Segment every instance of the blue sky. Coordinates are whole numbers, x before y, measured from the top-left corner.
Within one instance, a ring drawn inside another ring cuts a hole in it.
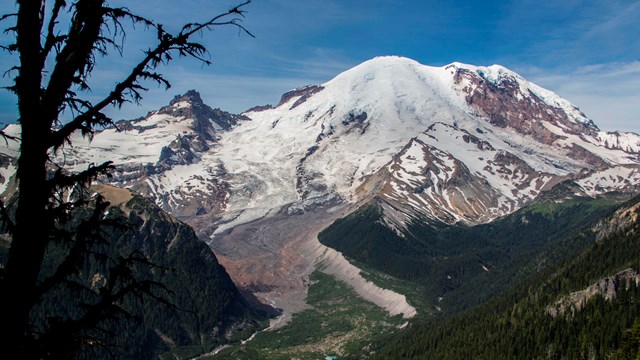
[[[126,106],[122,111],[113,113],[114,118],[133,118],[164,105],[175,95],[196,88],[209,105],[233,112],[240,112],[252,106],[277,102],[281,94],[290,89],[312,83],[321,83],[362,62],[379,55],[399,55],[409,57],[428,65],[443,65],[456,61],[478,65],[501,64],[521,74],[526,78],[560,94],[578,106],[604,130],[623,130],[640,132],[640,25],[640,0],[617,0],[595,1],[571,0],[436,1],[428,0],[256,0],[245,8],[248,12],[244,24],[257,38],[248,37],[231,28],[219,28],[212,33],[204,33],[202,40],[209,47],[214,65],[204,67],[192,60],[178,60],[162,70],[174,86],[167,92],[152,85],[141,106]],[[209,14],[216,14],[238,3],[232,1],[200,0],[112,1],[112,5],[123,4],[140,13],[165,24],[167,29],[176,29],[180,23],[204,19]],[[113,56],[101,59],[91,81],[94,97],[99,99],[124,74],[123,70],[141,56],[141,50],[154,33],[145,33],[139,29],[129,31],[123,57]],[[5,123],[15,121],[15,99],[5,92],[0,94],[0,121]],[[14,59],[4,52],[0,58],[0,68],[7,69]],[[2,1],[0,13],[14,10],[13,1]],[[5,44],[10,40],[5,36],[0,41]]]

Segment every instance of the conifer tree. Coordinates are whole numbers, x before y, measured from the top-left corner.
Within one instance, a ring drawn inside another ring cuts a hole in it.
[[[187,23],[176,33],[169,33],[161,24],[122,7],[111,7],[106,0],[16,0],[16,13],[3,15],[1,19],[14,43],[1,46],[6,54],[17,57],[17,66],[6,71],[14,83],[7,89],[16,95],[21,133],[18,139],[1,132],[6,141],[19,141],[20,149],[16,172],[17,198],[10,204],[1,204],[2,220],[11,240],[7,261],[0,273],[0,310],[2,314],[1,334],[3,353],[22,358],[63,357],[84,343],[78,337],[84,329],[94,327],[119,311],[119,303],[127,293],[150,293],[152,284],[135,280],[127,270],[132,264],[146,261],[136,254],[119,259],[112,264],[111,279],[94,291],[100,300],[87,306],[82,316],[73,320],[59,321],[44,331],[35,332],[29,319],[33,308],[54,285],[69,282],[72,275],[79,272],[87,251],[99,237],[94,231],[96,223],[104,220],[101,214],[108,205],[105,201],[84,196],[70,197],[71,192],[82,194],[97,176],[107,174],[112,167],[110,162],[93,165],[78,173],[70,173],[52,160],[59,151],[70,145],[71,136],[79,132],[89,137],[99,128],[116,125],[105,112],[112,107],[118,108],[127,102],[140,103],[150,82],[169,88],[169,81],[157,70],[177,56],[194,58],[206,64],[210,63],[209,54],[205,46],[193,40],[195,35],[220,26],[233,26],[243,33],[251,35],[241,23],[249,0],[206,20]],[[126,31],[138,31],[143,29],[157,33],[156,39],[143,53],[137,64],[98,101],[89,101],[90,75],[100,71],[96,58],[120,52]],[[48,247],[55,241],[66,241],[68,252],[51,276],[42,279],[43,260]],[[90,201],[94,211],[73,231],[62,231],[60,224],[68,220],[68,215],[76,208],[87,206]],[[72,114],[72,119],[63,121],[62,113]],[[129,22],[135,25],[132,30],[127,30]]]

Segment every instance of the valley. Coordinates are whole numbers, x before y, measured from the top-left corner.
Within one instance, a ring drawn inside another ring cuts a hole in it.
[[[316,359],[332,356],[339,358],[348,358],[358,353],[364,348],[370,347],[372,343],[390,335],[407,325],[400,315],[392,317],[378,306],[364,300],[348,285],[320,272],[313,272],[309,278],[310,282],[307,298],[308,308],[295,314],[287,326],[258,333],[252,340],[226,349],[209,359],[289,359],[293,358],[304,359]]]
[[[293,216],[282,214],[236,226],[231,232],[212,244],[221,263],[231,275],[235,283],[242,288],[252,291],[258,298],[265,299],[268,304],[282,310],[284,315],[277,319],[277,327],[285,325],[294,313],[307,309],[306,300],[309,277],[316,269],[334,277],[350,286],[364,299],[388,311],[392,316],[403,314],[406,319],[415,316],[415,309],[408,304],[404,296],[378,287],[360,276],[359,269],[350,264],[340,253],[321,244],[317,239],[317,234],[345,212],[344,206],[335,206],[327,209],[322,207],[317,208],[312,211]]]

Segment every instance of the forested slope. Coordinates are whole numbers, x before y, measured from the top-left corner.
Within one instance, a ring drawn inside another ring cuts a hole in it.
[[[431,302],[445,314],[451,314],[485,301],[532,275],[578,252],[593,240],[593,234],[585,233],[575,237],[582,229],[615,209],[619,204],[612,200],[580,198],[560,202],[548,201],[528,207],[491,223],[475,226],[456,225],[452,226],[424,221],[418,219],[399,231],[392,230],[384,221],[381,208],[374,202],[337,221],[318,235],[322,243],[339,251],[363,267],[381,271],[396,278],[413,282],[420,285],[424,290],[422,297]]]
[[[449,318],[415,323],[411,328],[383,346],[376,353],[376,358],[385,359],[413,358],[418,359],[533,359],[541,358],[564,359],[598,358],[631,359],[637,358],[640,341],[640,290],[636,271],[640,268],[640,226],[638,222],[639,206],[630,203],[606,221],[602,221],[590,230],[597,235],[597,240],[577,256],[567,261],[563,265],[537,275],[504,294],[485,304]],[[577,299],[573,305],[558,313],[559,304],[571,294]],[[627,278],[620,272],[628,269],[632,276]],[[591,287],[591,292],[579,292]]]

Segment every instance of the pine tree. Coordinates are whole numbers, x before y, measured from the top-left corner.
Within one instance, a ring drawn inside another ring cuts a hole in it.
[[[92,166],[79,173],[70,174],[51,160],[54,155],[70,143],[71,136],[78,131],[88,137],[98,128],[115,125],[105,111],[111,107],[119,107],[126,102],[139,103],[146,89],[143,84],[150,82],[169,87],[169,82],[156,69],[169,62],[176,56],[192,57],[209,65],[207,49],[202,44],[192,41],[194,35],[219,26],[233,26],[250,35],[240,22],[248,1],[205,21],[186,24],[175,34],[165,31],[162,25],[121,7],[110,7],[106,0],[17,0],[17,13],[3,15],[2,21],[12,23],[6,31],[16,41],[2,48],[18,60],[18,65],[8,72],[14,81],[8,89],[16,95],[21,133],[18,139],[2,134],[6,141],[20,141],[20,153],[17,163],[17,198],[11,206],[1,206],[2,221],[12,240],[6,263],[0,274],[0,308],[2,312],[2,332],[3,352],[19,358],[37,358],[68,354],[83,343],[77,338],[83,329],[94,327],[119,311],[118,305],[126,293],[149,293],[150,284],[137,282],[129,276],[128,267],[146,260],[134,254],[113,264],[112,278],[96,291],[99,300],[87,308],[79,319],[59,322],[42,332],[36,333],[30,321],[31,310],[55,284],[66,283],[72,275],[78,273],[86,252],[97,239],[93,231],[97,222],[104,220],[100,213],[109,205],[100,199],[89,199],[83,196],[70,200],[65,196],[72,192],[82,192],[97,176],[107,174],[112,167],[110,162]],[[98,102],[88,101],[89,78],[97,69],[96,58],[119,50],[125,35],[124,22],[130,22],[157,33],[157,38],[134,67]],[[68,242],[66,255],[50,277],[41,279],[41,271],[45,253],[54,240]],[[78,228],[84,231],[65,232],[60,224],[68,220],[68,214],[75,209],[87,206],[90,201],[94,211]],[[62,122],[62,112],[73,113],[73,119]]]

